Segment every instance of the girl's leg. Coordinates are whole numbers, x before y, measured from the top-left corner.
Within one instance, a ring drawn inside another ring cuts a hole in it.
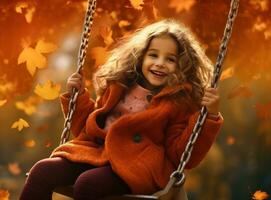
[[[52,200],[52,192],[55,187],[65,185],[69,185],[74,183],[79,174],[86,170],[93,168],[91,165],[74,163],[62,158],[56,157],[58,158],[50,158],[44,159],[38,162],[31,168],[30,173],[27,179],[24,187],[20,196],[20,200],[32,200],[36,199],[43,200]]]
[[[81,174],[77,179],[74,185],[74,199],[77,200],[95,200],[111,195],[119,195],[123,194],[132,193],[131,192],[127,184],[119,177],[114,173],[110,165],[106,166],[105,166],[92,169],[86,171]]]

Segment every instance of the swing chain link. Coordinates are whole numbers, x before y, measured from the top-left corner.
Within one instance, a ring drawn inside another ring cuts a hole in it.
[[[180,163],[176,171],[175,171],[171,174],[170,178],[175,178],[176,180],[175,186],[183,185],[185,181],[185,178],[184,169],[190,158],[195,143],[201,131],[206,118],[208,113],[206,108],[204,105],[201,109],[200,113],[191,135],[190,134],[189,140],[183,153],[180,159]],[[232,0],[229,13],[228,18],[222,39],[218,55],[216,62],[212,80],[211,85],[212,88],[217,88],[219,79],[221,74],[221,70],[222,64],[225,58],[228,43],[231,36],[234,21],[236,16],[237,16],[239,4],[239,0]]]
[[[77,70],[76,72],[79,73],[83,69],[84,61],[85,63],[86,54],[88,46],[91,28],[93,21],[95,11],[96,7],[96,0],[89,0],[84,23],[84,29],[82,35],[81,40],[78,57]],[[67,142],[70,136],[70,131],[72,119],[74,113],[76,108],[76,102],[79,95],[79,91],[75,88],[73,88],[69,103],[67,116],[66,116],[64,124],[64,128],[62,132],[61,137],[60,144],[63,144]]]

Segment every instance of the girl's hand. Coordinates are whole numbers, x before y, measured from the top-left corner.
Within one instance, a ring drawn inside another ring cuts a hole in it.
[[[201,104],[206,107],[209,114],[218,115],[219,111],[219,109],[220,97],[218,93],[218,89],[214,88],[206,88]]]
[[[85,80],[84,76],[80,73],[76,73],[76,72],[74,73],[68,78],[66,87],[68,92],[69,92],[70,96],[72,93],[72,88],[77,88],[75,89],[79,90],[79,95],[83,93],[85,88]]]

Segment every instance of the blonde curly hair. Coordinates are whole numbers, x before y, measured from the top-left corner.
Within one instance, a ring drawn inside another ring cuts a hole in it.
[[[192,98],[199,103],[203,96],[204,88],[210,86],[210,82],[213,74],[213,66],[201,47],[189,29],[182,24],[172,19],[166,19],[155,23],[148,25],[141,29],[139,29],[133,34],[124,40],[114,49],[110,53],[110,55],[106,63],[99,67],[93,76],[93,82],[97,95],[101,95],[107,87],[109,82],[113,81],[117,81],[129,87],[135,83],[140,77],[141,67],[144,55],[148,49],[149,45],[153,38],[165,35],[169,35],[177,42],[179,57],[177,70],[173,76],[169,78],[167,83],[168,85],[181,84],[188,81],[192,86]]]

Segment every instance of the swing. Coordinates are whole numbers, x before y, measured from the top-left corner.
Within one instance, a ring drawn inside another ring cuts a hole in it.
[[[128,195],[112,196],[101,199],[103,200],[188,200],[187,196],[183,188],[184,183],[185,179],[184,169],[189,160],[195,143],[201,131],[203,125],[207,116],[207,110],[204,105],[201,109],[200,114],[194,127],[191,135],[185,149],[180,159],[180,163],[176,171],[171,174],[170,179],[165,188],[151,195]],[[220,78],[222,65],[226,54],[228,42],[231,36],[232,31],[233,23],[238,12],[239,0],[232,0],[231,2],[230,9],[219,51],[215,66],[214,75],[211,83],[211,87],[216,88],[218,84],[219,76]],[[78,65],[77,72],[81,71],[83,67],[86,55],[90,33],[90,29],[93,22],[93,16],[95,11],[96,5],[96,0],[89,0],[84,23],[84,29],[82,35],[78,58]],[[61,140],[60,145],[65,143],[68,141],[70,133],[71,121],[73,114],[75,111],[76,102],[79,92],[73,87],[72,93],[69,104],[69,110],[64,123],[64,127],[63,131],[61,135]],[[54,190],[54,192],[73,198],[73,186],[68,186],[58,187]]]

